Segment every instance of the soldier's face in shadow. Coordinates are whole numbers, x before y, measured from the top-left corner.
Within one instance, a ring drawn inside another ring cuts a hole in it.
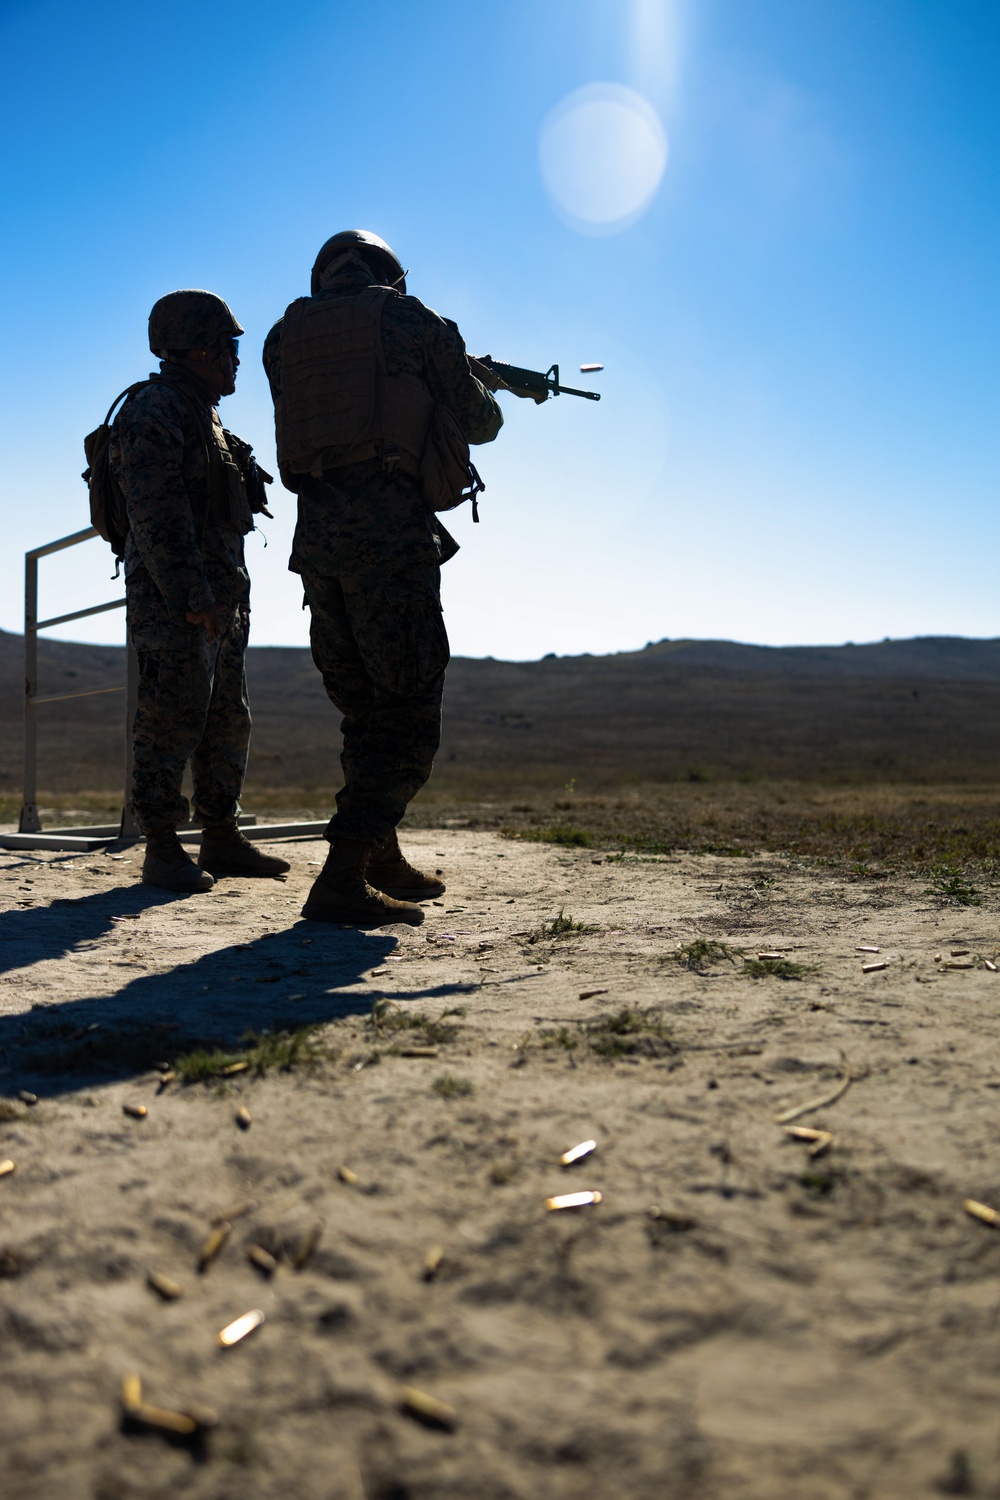
[[[230,395],[235,391],[236,375],[240,362],[238,355],[238,339],[225,335],[204,349],[196,348],[189,351],[180,362],[189,364],[202,380],[206,382],[219,397]]]

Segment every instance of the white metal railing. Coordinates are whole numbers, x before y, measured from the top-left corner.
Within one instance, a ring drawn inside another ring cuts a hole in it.
[[[119,837],[137,837],[138,833],[130,806],[130,793],[132,769],[132,745],[131,724],[136,710],[138,673],[134,650],[130,643],[127,647],[126,681],[109,687],[72,692],[38,695],[38,632],[43,629],[124,607],[124,598],[42,620],[38,619],[38,559],[97,537],[98,531],[91,527],[26,552],[25,557],[25,614],[24,627],[25,661],[23,798],[19,824],[19,833],[41,833],[37,802],[37,708],[41,705],[115,692],[126,692],[124,791]]]
[[[88,528],[25,553],[25,669],[23,797],[18,834],[0,833],[0,849],[40,849],[77,851],[104,848],[119,839],[134,840],[142,838],[130,804],[132,776],[132,728],[138,699],[138,660],[130,642],[126,649],[126,681],[104,688],[38,695],[38,631],[123,607],[126,602],[124,598],[45,619],[38,620],[38,559],[91,539],[99,534],[95,528]],[[127,694],[124,733],[124,795],[120,824],[42,831],[37,804],[37,710],[41,705],[123,691]],[[326,830],[326,820],[259,825],[254,815],[240,815],[239,823],[253,826],[254,839],[321,838]],[[192,823],[177,830],[184,843],[198,843],[201,839],[201,829]]]

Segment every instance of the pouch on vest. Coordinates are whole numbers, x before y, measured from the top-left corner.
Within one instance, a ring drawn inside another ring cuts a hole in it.
[[[469,445],[456,418],[449,408],[439,404],[434,407],[419,472],[419,477],[425,501],[432,511],[452,510],[467,500],[471,500],[473,521],[479,522],[477,495],[485,490],[485,485],[471,460]]]

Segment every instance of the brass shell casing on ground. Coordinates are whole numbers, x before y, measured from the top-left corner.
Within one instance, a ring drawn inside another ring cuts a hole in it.
[[[198,1264],[198,1269],[201,1273],[215,1260],[222,1249],[232,1230],[231,1222],[225,1221],[214,1228],[202,1245],[199,1255]]]
[[[198,1423],[191,1415],[145,1404],[128,1413],[133,1420],[151,1428],[183,1437],[190,1437],[197,1431]]]
[[[569,1149],[560,1156],[560,1163],[563,1167],[567,1167],[593,1153],[598,1148],[595,1140],[587,1140]]]
[[[444,1252],[441,1247],[435,1246],[427,1250],[424,1259],[422,1273],[423,1280],[430,1281],[434,1279],[444,1260]]]
[[[401,1409],[423,1423],[451,1431],[457,1426],[457,1412],[450,1405],[414,1387],[404,1385],[400,1394]]]
[[[142,1388],[141,1379],[137,1371],[129,1371],[123,1374],[121,1392],[121,1402],[124,1412],[131,1414],[138,1410],[142,1404]]]
[[[293,1258],[293,1265],[296,1271],[304,1268],[313,1254],[320,1240],[323,1229],[323,1220],[315,1222],[305,1234]]]
[[[579,1208],[599,1204],[602,1200],[602,1194],[598,1191],[584,1191],[546,1198],[544,1207],[549,1211],[555,1211]]]
[[[261,1310],[255,1309],[240,1316],[221,1330],[217,1336],[217,1343],[222,1348],[229,1348],[241,1341],[256,1330],[265,1320],[265,1315]]]
[[[269,1277],[273,1275],[277,1268],[277,1259],[260,1245],[254,1244],[247,1248],[247,1258],[254,1267],[264,1275]]]
[[[171,1301],[180,1298],[183,1294],[183,1288],[175,1281],[156,1271],[149,1271],[147,1275],[147,1284],[165,1300]]]
[[[967,1199],[963,1205],[965,1212],[971,1216],[993,1227],[1000,1225],[1000,1212],[975,1200]]]

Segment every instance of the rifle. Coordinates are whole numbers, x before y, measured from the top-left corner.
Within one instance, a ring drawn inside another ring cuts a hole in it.
[[[545,373],[530,370],[497,361],[490,356],[479,358],[469,355],[468,359],[473,373],[491,390],[507,390],[518,396],[530,398],[540,404],[552,396],[570,394],[586,399],[601,400],[599,393],[568,387],[560,384],[558,364],[553,364]]]

